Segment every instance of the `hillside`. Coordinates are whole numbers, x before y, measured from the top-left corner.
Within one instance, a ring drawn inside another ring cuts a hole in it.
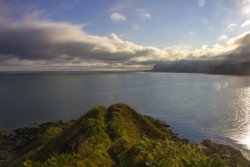
[[[250,75],[250,62],[248,61],[241,62],[225,60],[179,60],[181,61],[165,62],[158,63],[153,67],[152,71],[157,72],[171,72],[190,73],[198,73],[215,74],[236,75]]]
[[[51,123],[43,124],[35,128],[26,128],[20,129],[13,135],[2,134],[2,143],[10,140],[13,144],[12,155],[9,160],[2,161],[2,166],[17,167],[21,166],[32,167],[69,167],[102,166],[139,167],[143,166],[176,167],[194,167],[192,166],[203,167],[250,166],[250,163],[238,151],[229,146],[219,145],[208,140],[203,141],[207,148],[202,149],[196,144],[191,144],[186,140],[178,138],[168,127],[164,122],[140,114],[125,104],[116,104],[106,108],[103,106],[97,106],[76,121]]]

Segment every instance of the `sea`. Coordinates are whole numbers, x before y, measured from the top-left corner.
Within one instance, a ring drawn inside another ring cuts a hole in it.
[[[41,123],[50,121],[67,120],[74,120],[81,116],[97,104],[108,106],[115,103],[123,103],[127,104],[139,112],[167,122],[173,131],[179,135],[179,137],[185,138],[192,142],[196,142],[200,143],[203,139],[211,139],[219,143],[231,145],[239,149],[249,158],[250,152],[250,76],[244,76],[217,75],[197,74],[175,73],[137,72],[2,72],[0,75],[0,129],[12,132],[16,128],[31,126]]]

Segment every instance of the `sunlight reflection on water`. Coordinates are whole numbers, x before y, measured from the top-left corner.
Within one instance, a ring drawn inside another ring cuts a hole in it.
[[[237,107],[236,112],[232,112],[235,113],[231,115],[232,123],[231,121],[232,128],[229,132],[228,137],[232,138],[233,139],[239,144],[244,145],[244,148],[249,149],[250,149],[250,87],[245,88],[237,89],[237,97],[235,97],[235,106],[231,106],[233,107]]]
[[[20,127],[27,126],[31,126],[34,122],[39,123],[49,121],[66,120],[75,119],[84,114],[90,108],[97,104],[103,104],[107,106],[113,103],[122,102],[127,104],[144,114],[150,115],[165,121],[170,125],[174,132],[178,133],[181,137],[189,139],[190,141],[199,143],[204,139],[211,139],[222,144],[229,144],[245,151],[246,155],[250,155],[250,77],[185,74],[147,73],[131,73],[117,74],[111,73],[109,74],[46,74],[0,75],[0,128],[10,130]]]

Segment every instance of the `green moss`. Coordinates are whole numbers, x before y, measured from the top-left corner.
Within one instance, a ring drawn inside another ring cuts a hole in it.
[[[55,127],[46,131],[39,139],[38,142],[33,142],[23,151],[22,155],[19,155],[14,159],[15,165],[23,163],[26,167],[40,167],[83,166],[105,166],[109,167],[114,166],[160,166],[189,167],[194,166],[222,167],[227,166],[226,162],[217,155],[208,156],[196,145],[185,142],[176,138],[170,130],[166,128],[166,124],[151,117],[141,115],[131,108],[124,104],[111,105],[108,109],[102,106],[97,106],[83,116],[69,127],[64,129]],[[14,166],[13,163],[9,165]]]
[[[60,134],[62,133],[62,129],[58,127],[51,127],[47,129],[44,134],[41,135],[38,139],[31,143],[22,151],[18,157],[19,158],[14,159],[12,163],[13,166],[19,166],[18,163],[19,165],[22,161],[36,156],[39,152],[41,150],[52,140]]]
[[[53,154],[49,159],[42,163],[38,162],[34,162],[30,160],[27,160],[22,164],[26,167],[80,167],[89,165],[91,164],[83,159],[80,155],[76,154],[72,153],[74,154]]]
[[[153,140],[146,138],[144,139],[127,152],[127,154],[122,161],[121,166],[143,166],[166,167],[173,166],[180,167],[184,167],[182,166],[189,167],[225,167],[227,166],[226,162],[217,156],[210,157],[206,156],[200,148],[195,145],[191,144],[186,144],[179,142],[168,140],[163,141],[161,140]]]

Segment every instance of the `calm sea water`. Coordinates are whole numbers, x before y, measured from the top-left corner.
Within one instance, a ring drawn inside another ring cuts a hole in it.
[[[88,74],[80,73],[44,73],[42,74],[0,74],[0,129],[5,129],[12,130],[16,128],[30,125],[47,121],[76,119],[96,104],[103,104],[107,106],[113,103],[122,102],[126,103],[143,113],[166,121],[171,125],[172,129],[183,137],[198,142],[205,138],[209,138],[221,143],[226,143],[250,151],[250,77],[229,76],[215,75],[189,74],[151,73],[92,73]]]

